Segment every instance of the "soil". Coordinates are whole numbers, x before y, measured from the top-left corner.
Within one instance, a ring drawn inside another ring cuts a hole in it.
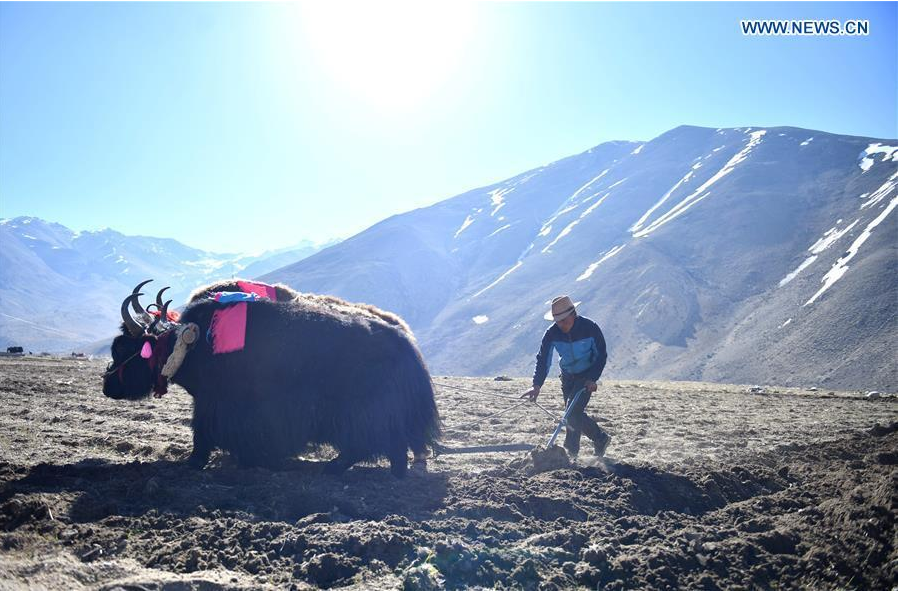
[[[182,463],[190,450],[190,396],[176,387],[163,398],[132,403],[107,400],[100,391],[101,361],[28,357],[0,359],[0,589],[38,588],[111,590],[309,588],[409,589],[506,588],[541,589],[595,588],[614,589],[891,589],[897,582],[897,403],[895,395],[694,383],[604,381],[587,409],[613,437],[604,460],[585,454],[571,461],[560,449],[544,450],[561,412],[561,394],[550,380],[536,405],[526,404],[502,414],[528,386],[526,379],[434,378],[448,447],[527,443],[539,446],[537,452],[445,454],[429,459],[428,470],[395,480],[385,464],[358,465],[339,478],[320,474],[328,449],[298,457],[278,471],[240,467],[221,452],[204,471]]]

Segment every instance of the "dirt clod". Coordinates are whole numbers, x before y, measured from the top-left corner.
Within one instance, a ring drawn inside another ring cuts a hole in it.
[[[531,471],[535,473],[545,472],[558,469],[566,468],[571,466],[571,462],[566,451],[561,447],[557,446],[553,446],[545,449],[536,448],[530,452],[531,466]]]

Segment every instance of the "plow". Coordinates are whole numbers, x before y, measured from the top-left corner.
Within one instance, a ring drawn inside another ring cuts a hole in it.
[[[522,443],[453,447],[435,443],[432,448],[434,458],[440,455],[515,452],[526,451],[533,452],[545,452],[551,449],[562,429],[567,423],[568,417],[572,409],[586,390],[583,388],[574,395],[560,418],[535,400],[522,400],[522,396],[511,396],[479,391],[443,384],[444,387],[462,392],[491,395],[492,396],[516,401],[516,403],[509,407],[480,419],[471,424],[473,426],[500,416],[525,405],[533,405],[556,421],[557,425],[545,446]]]

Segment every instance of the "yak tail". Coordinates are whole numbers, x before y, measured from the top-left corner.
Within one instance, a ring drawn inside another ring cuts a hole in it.
[[[410,343],[414,355],[401,355],[402,362],[395,374],[396,382],[395,386],[405,400],[405,431],[408,436],[409,447],[416,452],[424,451],[427,447],[438,441],[441,435],[441,423],[435,400],[433,382],[419,351],[414,344]]]

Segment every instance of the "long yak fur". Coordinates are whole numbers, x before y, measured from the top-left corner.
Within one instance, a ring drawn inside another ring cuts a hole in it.
[[[310,305],[317,306],[343,313],[358,314],[380,319],[399,328],[413,338],[412,330],[400,316],[367,303],[348,302],[336,296],[331,295],[299,292],[281,283],[270,284],[275,288],[278,301],[301,300]],[[192,292],[189,298],[189,303],[208,297],[212,293],[228,291],[241,292],[238,282],[251,280],[232,279],[217,282],[198,288]]]
[[[357,462],[387,457],[394,475],[401,476],[407,471],[407,449],[421,455],[439,437],[439,421],[431,378],[410,333],[373,313],[334,308],[298,296],[287,301],[272,302],[265,300],[247,304],[246,346],[242,351],[213,355],[211,344],[201,336],[171,380],[185,388],[194,400],[192,427],[194,448],[188,462],[202,468],[214,448],[226,449],[245,465],[274,465],[311,447],[329,444],[340,453],[326,468],[337,474]],[[124,362],[123,372],[106,375],[103,393],[114,398],[140,399],[149,395],[154,377],[140,356],[130,358],[147,340],[159,347],[162,341],[152,336],[132,337],[125,330],[112,344],[113,368]],[[200,335],[207,335],[213,312],[227,305],[198,297],[182,313],[180,323],[197,323]]]

